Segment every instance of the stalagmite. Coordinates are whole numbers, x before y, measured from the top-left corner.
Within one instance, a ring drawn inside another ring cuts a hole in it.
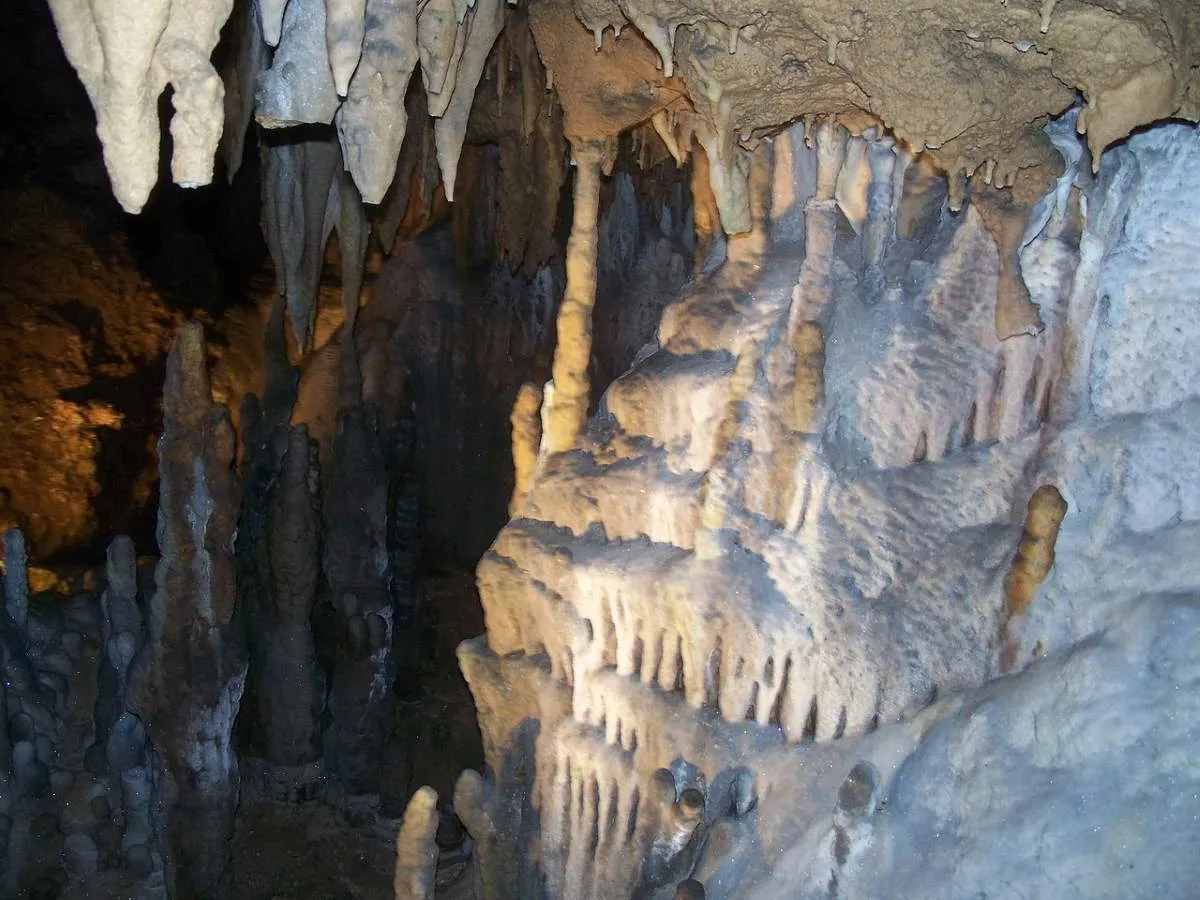
[[[540,412],[542,404],[542,392],[535,384],[525,383],[519,390],[511,416],[513,462],[515,479],[513,494],[509,506],[509,516],[516,516],[529,493],[533,480],[542,438]]]
[[[396,612],[391,589],[392,576],[388,551],[389,479],[373,416],[362,400],[362,378],[353,337],[342,342],[339,381],[339,408],[326,496],[322,553],[322,565],[337,632],[339,655],[331,673],[328,698],[329,724],[323,739],[327,762],[350,791],[362,793],[374,791],[379,775],[376,761],[392,728]]]
[[[417,42],[417,0],[367,0],[367,25],[361,60],[349,84],[346,100],[337,113],[337,127],[346,167],[353,176],[365,202],[375,204],[382,202],[394,175],[407,127],[405,99],[410,79],[419,60]]]
[[[572,228],[567,248],[567,284],[559,311],[553,369],[553,394],[547,397],[544,412],[542,445],[545,452],[552,454],[570,449],[585,421],[590,400],[590,384],[588,376],[592,342],[592,313],[596,296],[597,219],[603,146],[602,142],[579,143],[573,150],[576,172]]]
[[[1002,671],[1009,671],[1013,667],[1018,649],[1016,630],[1020,619],[1024,617],[1036,591],[1046,578],[1055,560],[1055,546],[1061,526],[1067,512],[1067,504],[1055,486],[1044,485],[1036,490],[1029,501],[1023,535],[1004,583],[1006,603],[1006,618],[1000,667]]]
[[[238,793],[238,769],[232,739],[246,674],[245,653],[234,612],[236,584],[233,544],[240,502],[238,482],[231,468],[235,444],[226,409],[212,402],[202,325],[191,321],[184,325],[168,359],[164,397],[164,432],[159,445],[160,496],[158,538],[161,557],[155,572],[156,589],[148,610],[148,650],[139,657],[130,705],[149,730],[157,752],[157,780],[175,797],[167,832],[179,896],[218,896],[226,880]]]
[[[290,0],[284,13],[282,32],[269,69],[260,75],[256,97],[256,120],[265,128],[278,128],[300,124],[328,124],[333,120],[339,101],[329,63],[326,36],[326,0]],[[272,44],[270,27],[263,25],[267,43]]]
[[[157,179],[160,140],[157,100],[168,83],[172,86],[175,112],[171,125],[173,144],[172,175],[177,184],[193,187],[211,182],[213,157],[222,130],[224,87],[208,59],[232,8],[232,0],[210,0],[191,4],[180,0],[156,0],[148,4],[131,4],[123,0],[106,0],[98,5],[77,0],[55,0],[50,6],[67,56],[83,83],[95,111],[106,164],[117,199],[127,212],[141,212]]]
[[[437,805],[437,793],[428,787],[421,787],[410,800],[396,838],[396,861],[394,877],[394,900],[433,900],[435,888],[435,873],[438,856],[438,849],[435,841],[439,820]]]
[[[101,635],[104,641],[105,659],[111,669],[112,680],[104,679],[96,702],[95,723],[97,734],[93,753],[103,753],[110,761],[113,755],[106,751],[110,736],[123,717],[129,718],[129,682],[132,664],[145,642],[145,627],[138,601],[136,558],[133,542],[128,537],[119,537],[107,548],[106,587],[101,599]],[[145,733],[140,723],[136,723],[144,743]],[[126,757],[136,760],[138,747]],[[113,774],[118,775],[123,771],[119,768]]]
[[[319,581],[320,501],[315,443],[310,440],[302,424],[276,434],[278,474],[267,512],[268,570],[273,574],[268,596],[260,600],[260,618],[253,625],[260,633],[258,651],[251,667],[257,707],[261,720],[265,759],[275,766],[298,766],[314,761],[320,756],[319,717],[322,707],[322,680],[319,673],[310,620]]]
[[[459,29],[466,34],[463,51],[457,63],[452,95],[444,110],[434,122],[434,133],[444,189],[448,200],[453,200],[458,164],[466,134],[468,121],[476,90],[492,48],[504,25],[504,0],[477,0]]]
[[[3,534],[3,592],[6,611],[14,626],[20,631],[25,631],[28,619],[29,589],[27,566],[28,562],[24,533],[18,529],[10,529]]]

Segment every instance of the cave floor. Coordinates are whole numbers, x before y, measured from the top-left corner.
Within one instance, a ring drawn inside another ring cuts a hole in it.
[[[323,803],[295,807],[262,801],[243,804],[233,845],[233,885],[231,900],[392,900],[393,834],[371,822],[354,823],[349,816]],[[426,607],[431,612],[428,639],[433,645],[422,671],[422,700],[416,703],[398,703],[393,738],[381,762],[380,816],[398,820],[411,793],[424,784],[434,787],[442,804],[450,802],[455,781],[462,769],[482,767],[482,747],[471,696],[453,655],[458,642],[483,632],[483,622],[472,571],[458,571],[427,576],[423,585]]]

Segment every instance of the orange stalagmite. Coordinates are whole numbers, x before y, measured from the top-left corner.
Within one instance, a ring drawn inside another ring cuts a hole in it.
[[[1067,503],[1056,488],[1044,485],[1035,492],[1029,501],[1024,532],[1010,570],[1005,580],[1006,614],[1001,662],[1001,671],[1009,671],[1013,667],[1018,647],[1014,630],[1014,621],[1025,614],[1036,590],[1046,577],[1054,562],[1054,551],[1059,529],[1067,511]]]
[[[510,516],[515,516],[527,497],[532,486],[542,434],[539,411],[542,403],[542,390],[532,383],[526,383],[520,388],[511,413],[512,449],[514,472],[514,489],[508,511]]]

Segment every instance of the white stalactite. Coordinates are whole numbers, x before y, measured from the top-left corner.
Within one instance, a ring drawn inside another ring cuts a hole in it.
[[[90,3],[79,0],[53,0],[51,9],[66,55],[85,86],[97,117],[97,128],[115,195],[126,212],[140,212],[157,180],[160,141],[157,102],[167,84],[173,85],[175,112],[171,127],[173,142],[172,174],[177,183],[190,187],[208,184],[224,117],[224,86],[208,60],[232,8],[232,0],[205,0],[193,3],[182,0],[106,0]]]

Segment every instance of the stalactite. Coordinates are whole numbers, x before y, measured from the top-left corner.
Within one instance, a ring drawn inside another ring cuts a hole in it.
[[[459,25],[455,15],[455,0],[428,0],[420,10],[418,18],[418,40],[422,78],[427,95],[438,95],[442,93],[452,66]]]
[[[364,200],[349,172],[342,171],[337,178],[337,196],[338,220],[337,229],[342,266],[342,292],[344,319],[348,323],[347,330],[352,332],[359,308],[370,229]]]
[[[317,309],[317,293],[328,239],[336,228],[341,250],[343,295],[349,314],[358,309],[369,228],[362,199],[352,179],[338,169],[341,159],[338,145],[329,129],[292,134],[282,133],[270,134],[264,149],[265,169],[263,180],[263,227],[276,272],[280,294],[286,298],[289,323],[301,353],[309,351]]]
[[[585,421],[590,400],[590,384],[588,376],[592,341],[592,312],[596,296],[597,223],[601,164],[604,146],[600,141],[578,144],[574,149],[576,171],[573,222],[567,249],[567,284],[558,314],[557,335],[553,367],[553,390],[548,396],[544,410],[543,447],[546,453],[560,453],[570,449]]]
[[[288,0],[258,0],[257,5],[263,34],[268,45],[273,48],[278,46],[282,37],[285,9],[288,4]]]
[[[256,96],[256,120],[266,128],[278,128],[300,124],[329,124],[338,108],[338,98],[329,64],[326,36],[326,0],[290,0],[283,12],[282,36],[278,40],[270,68],[260,75]],[[274,45],[271,28],[266,24],[267,15],[264,7],[264,32],[268,43]]]
[[[345,101],[337,111],[336,122],[345,164],[366,203],[374,204],[382,202],[395,173],[407,127],[406,96],[411,76],[419,60],[417,41],[417,0],[366,0],[366,31],[361,58],[349,83]],[[387,122],[387,128],[379,128],[379,122]]]
[[[157,102],[167,84],[172,86],[175,112],[170,127],[173,142],[172,177],[183,186],[201,186],[211,182],[214,155],[222,128],[224,88],[209,59],[232,5],[232,0],[209,0],[199,3],[156,0],[134,11],[124,9],[119,2],[90,3],[79,0],[56,0],[50,5],[66,55],[86,88],[97,117],[97,126],[114,192],[125,211],[140,213],[157,179],[160,138]]]
[[[1002,192],[983,186],[971,195],[972,205],[979,213],[996,243],[999,260],[999,277],[995,310],[996,337],[1003,340],[1019,335],[1037,335],[1045,328],[1038,307],[1032,301],[1022,273],[1018,256],[1028,217],[1028,210],[1015,205],[1010,191]]]
[[[434,122],[434,134],[445,193],[448,200],[453,200],[458,166],[474,96],[492,48],[504,25],[504,0],[476,0],[459,30],[466,33],[464,49],[457,63],[453,88],[448,104]]]
[[[280,294],[286,297],[290,324],[302,352],[308,348],[309,338],[316,313],[316,297],[327,240],[334,226],[330,198],[340,160],[338,147],[331,134],[325,133],[318,136],[306,135],[293,140],[270,135],[264,148],[263,207],[264,231],[273,261]]]
[[[428,161],[435,160],[436,150],[433,144],[432,125],[427,110],[424,91],[410,90],[406,102],[407,129],[406,136],[388,192],[374,220],[374,230],[385,253],[390,254],[396,250],[398,235],[408,237],[411,231],[418,231],[431,214],[433,187],[440,178],[436,165],[429,165]]]
[[[363,45],[366,32],[366,23],[368,0],[329,0],[326,5],[326,42],[330,66],[338,96],[346,97],[354,74],[363,53]]]
[[[231,183],[241,167],[247,130],[253,120],[255,97],[258,77],[268,64],[267,46],[263,37],[257,0],[235,3],[234,16],[231,20],[234,45],[222,72],[222,79],[226,87],[224,102],[225,118],[220,143],[227,178]]]
[[[882,298],[884,279],[883,265],[885,253],[895,236],[895,216],[893,203],[895,192],[893,174],[897,166],[897,152],[893,140],[885,136],[868,142],[866,147],[870,176],[870,181],[867,192],[867,215],[864,234],[864,253],[867,265],[867,295],[869,302],[879,302]],[[901,150],[899,155],[907,156]]]
[[[814,136],[817,153],[817,182],[815,191],[806,208],[806,251],[793,297],[789,321],[789,333],[794,333],[804,321],[821,321],[831,302],[831,268],[836,227],[836,186],[845,157],[847,134],[843,128],[834,122],[826,122],[816,126]]]
[[[718,111],[712,124],[699,117],[695,123],[695,135],[708,160],[710,182],[717,206],[722,227],[727,234],[739,234],[751,229],[749,173],[750,165],[749,155],[737,145],[734,139],[728,106],[717,100]]]

